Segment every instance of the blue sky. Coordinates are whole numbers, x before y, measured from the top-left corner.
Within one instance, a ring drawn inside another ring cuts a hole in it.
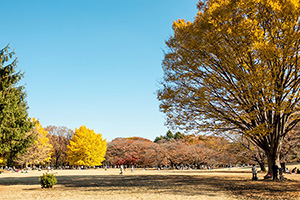
[[[18,67],[26,74],[22,82],[25,84],[30,117],[38,118],[44,127],[49,125],[64,126],[74,130],[83,124],[101,134],[109,141],[116,137],[128,137],[135,136],[144,137],[152,140],[157,136],[165,134],[168,129],[164,125],[165,121],[164,114],[159,111],[159,104],[155,93],[159,86],[158,82],[163,75],[161,64],[163,57],[163,52],[166,48],[164,43],[173,33],[171,26],[173,21],[179,19],[186,19],[192,21],[197,12],[196,8],[197,0],[131,0],[123,1],[101,0],[71,1],[67,0],[17,1],[12,0],[1,2],[2,31],[0,33],[0,44],[3,48],[8,42],[17,54],[19,62]]]

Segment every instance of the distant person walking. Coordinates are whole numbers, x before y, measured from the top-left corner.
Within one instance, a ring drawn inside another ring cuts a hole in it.
[[[123,165],[121,165],[120,168],[120,175],[122,175],[124,170],[123,167]]]
[[[258,180],[257,173],[257,169],[255,165],[256,164],[253,164],[252,169],[252,173],[253,177],[252,175],[252,180],[256,180],[254,181]]]
[[[280,169],[279,167],[279,175],[280,181],[284,181],[283,174],[283,170],[285,170],[281,167]]]

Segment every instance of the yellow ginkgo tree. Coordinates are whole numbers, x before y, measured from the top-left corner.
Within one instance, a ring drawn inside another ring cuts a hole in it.
[[[102,163],[105,159],[104,157],[106,152],[107,146],[106,139],[102,139],[102,134],[97,134],[92,130],[89,129],[85,126],[81,126],[79,129],[75,128],[75,134],[69,144],[67,153],[68,157],[68,162],[72,165],[79,165],[90,166],[101,165]]]
[[[15,161],[18,164],[27,166],[29,164],[43,164],[47,163],[51,161],[51,155],[52,145],[49,143],[49,139],[46,137],[48,132],[44,130],[44,129],[40,123],[40,122],[33,118],[32,120],[35,124],[34,128],[33,128],[32,132],[27,133],[30,134],[34,134],[36,137],[36,139],[32,145],[27,151],[27,152],[18,157]]]

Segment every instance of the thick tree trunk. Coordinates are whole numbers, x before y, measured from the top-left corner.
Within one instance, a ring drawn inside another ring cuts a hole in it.
[[[270,142],[268,146],[269,146],[269,148],[265,150],[268,162],[268,174],[273,174],[272,166],[275,164],[276,165],[280,168],[280,151],[282,146],[282,142],[284,138],[280,136],[282,133],[284,129],[285,124],[284,122],[284,118],[278,116],[274,118],[278,118],[278,123],[276,123],[275,127],[276,127],[272,135],[269,136]]]
[[[272,154],[268,152],[266,152],[268,163],[268,173],[266,174],[273,174],[272,166],[274,163],[279,167],[280,167],[279,154],[280,153],[274,154]]]

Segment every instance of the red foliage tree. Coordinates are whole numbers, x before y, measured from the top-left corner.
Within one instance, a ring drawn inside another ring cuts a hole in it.
[[[133,138],[117,138],[108,143],[107,147],[106,160],[107,164],[114,165],[147,165],[151,164],[153,159],[152,160],[153,155],[152,154],[150,155],[151,151],[154,155],[155,152],[152,147],[153,143],[150,140],[142,138],[135,137]]]

